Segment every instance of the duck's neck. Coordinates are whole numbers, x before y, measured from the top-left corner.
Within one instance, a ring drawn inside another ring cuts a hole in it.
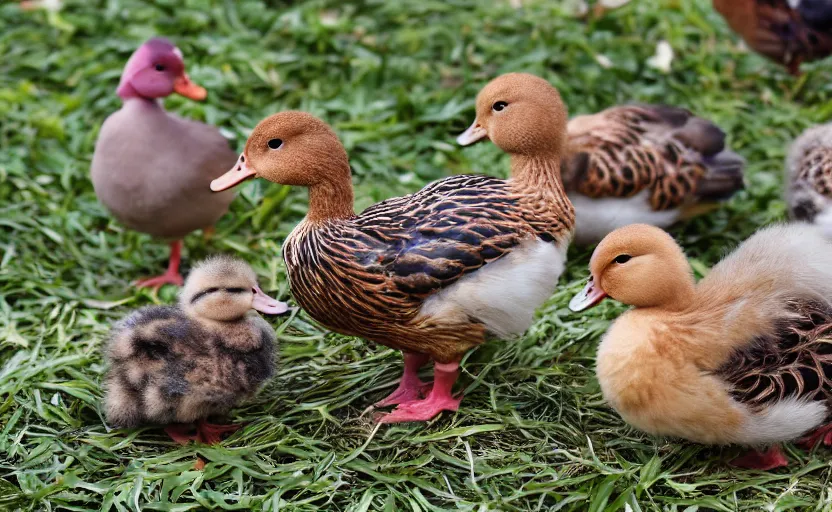
[[[349,219],[355,216],[354,205],[354,195],[351,181],[347,172],[346,179],[338,182],[324,181],[309,187],[309,207],[306,220],[314,224],[319,224],[329,221]]]
[[[560,155],[554,153],[549,155],[529,156],[516,154],[511,156],[511,179],[518,184],[527,188],[556,196],[565,198],[566,194],[561,177]]]
[[[162,103],[162,99],[147,98],[136,95],[132,96],[122,97],[122,102],[124,106],[133,105],[137,105],[143,108],[148,108],[160,110],[164,110]]]

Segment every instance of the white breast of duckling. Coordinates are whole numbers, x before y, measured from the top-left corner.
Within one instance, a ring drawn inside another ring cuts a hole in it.
[[[586,245],[596,243],[609,233],[620,227],[632,224],[641,223],[648,224],[663,228],[669,227],[681,218],[682,213],[680,208],[661,210],[655,210],[650,206],[649,189],[646,189],[628,198],[592,198],[573,192],[568,195],[575,209],[576,217],[576,226],[575,243],[579,245]]]
[[[485,325],[488,331],[500,337],[508,337],[522,334],[531,325],[535,311],[554,293],[558,280],[564,269],[568,242],[558,245],[535,238],[527,241],[502,258],[487,264],[477,271],[462,278],[452,285],[427,299],[420,310],[421,315],[437,322],[462,325],[474,320]]]

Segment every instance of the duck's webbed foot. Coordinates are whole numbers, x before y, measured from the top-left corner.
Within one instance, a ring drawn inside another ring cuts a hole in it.
[[[181,445],[186,445],[191,441],[198,441],[198,435],[194,430],[193,426],[189,424],[172,424],[165,427],[165,431],[172,440]]]
[[[216,444],[222,441],[225,434],[230,434],[240,429],[243,425],[235,424],[229,424],[225,425],[221,424],[213,424],[203,420],[200,420],[197,424],[197,439],[202,443],[211,445]]]
[[[166,284],[172,284],[178,286],[183,286],[184,280],[179,271],[181,260],[182,241],[178,240],[170,244],[171,251],[168,268],[164,274],[155,277],[143,279],[136,282],[136,286],[140,288],[152,288],[157,289]]]
[[[807,450],[811,449],[820,444],[827,446],[832,446],[832,423],[823,425],[807,436],[798,441],[798,445]]]
[[[180,444],[185,445],[192,441],[210,445],[220,443],[223,439],[224,434],[230,434],[240,429],[243,425],[233,424],[226,425],[220,424],[213,424],[203,420],[197,422],[195,428],[193,424],[172,424],[165,427],[165,432],[169,435],[171,439]]]
[[[456,398],[452,395],[452,388],[459,374],[459,363],[435,363],[433,387],[425,399],[406,402],[401,404],[392,412],[379,418],[379,423],[394,423],[418,421],[428,421],[443,411],[457,411],[462,397]]]
[[[404,361],[404,372],[396,390],[385,398],[374,404],[374,407],[384,407],[392,405],[403,404],[422,399],[424,395],[430,388],[432,384],[423,382],[418,375],[418,370],[429,362],[429,358],[427,355],[407,352],[402,352]]]
[[[788,460],[779,445],[776,445],[763,452],[756,450],[752,450],[744,455],[732,460],[730,464],[736,467],[748,469],[754,469],[766,471],[780,467],[784,467],[788,466]]]

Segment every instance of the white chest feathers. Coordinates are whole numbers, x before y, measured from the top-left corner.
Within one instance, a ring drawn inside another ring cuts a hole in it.
[[[575,209],[576,217],[576,228],[575,243],[579,245],[586,245],[598,242],[615,229],[631,224],[638,223],[648,224],[663,228],[668,227],[680,219],[681,213],[679,209],[655,211],[651,208],[647,189],[629,198],[600,198],[596,199],[574,193],[568,195]]]
[[[536,239],[530,239],[502,258],[487,264],[477,271],[462,278],[452,285],[427,299],[419,312],[435,321],[452,324],[465,324],[472,320],[484,324],[488,331],[500,337],[508,337],[521,334],[531,325],[535,311],[553,294],[565,266],[567,242],[559,246]]]

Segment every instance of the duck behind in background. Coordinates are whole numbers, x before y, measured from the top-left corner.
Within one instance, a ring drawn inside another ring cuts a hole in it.
[[[714,8],[724,17],[728,24],[752,49],[787,68],[792,75],[800,75],[800,63],[825,58],[832,53],[832,0],[713,0]]]
[[[832,236],[832,123],[810,128],[798,137],[791,146],[786,162],[787,175],[786,196],[790,216],[794,219],[818,224],[824,232]]]
[[[563,180],[576,211],[576,243],[580,245],[595,243],[617,228],[634,223],[644,223],[666,228],[678,221],[706,211],[744,187],[743,170],[745,160],[725,147],[725,133],[715,124],[684,109],[661,105],[629,105],[610,108],[596,114],[577,116],[568,122],[569,152],[563,163]]]

